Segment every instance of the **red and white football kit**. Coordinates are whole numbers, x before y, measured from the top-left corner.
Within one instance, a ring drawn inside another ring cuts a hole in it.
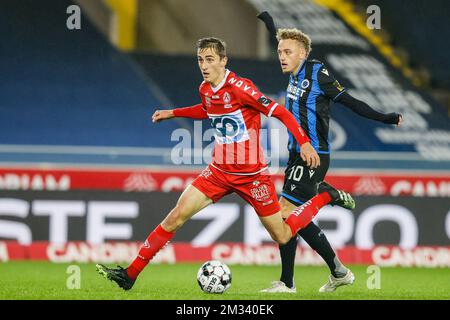
[[[309,140],[300,127],[293,116],[283,107],[264,96],[250,80],[236,76],[233,72],[226,70],[225,77],[217,87],[212,87],[211,83],[203,82],[200,86],[199,91],[202,103],[191,107],[174,109],[174,117],[186,117],[198,119],[205,119],[209,117],[212,125],[215,129],[215,146],[212,162],[191,184],[215,202],[230,193],[235,192],[252,205],[259,216],[268,216],[274,214],[280,210],[275,188],[268,172],[263,150],[260,143],[261,113],[269,117],[275,116],[285,123],[301,144]]]
[[[260,113],[269,116],[273,116],[282,121],[293,135],[300,145],[309,141],[292,114],[285,109],[264,96],[260,92],[250,80],[239,77],[227,70],[223,81],[216,87],[212,87],[210,83],[203,82],[200,86],[200,94],[202,103],[191,107],[181,108],[173,110],[174,116],[198,119],[210,118],[215,129],[215,147],[213,161],[191,184],[215,202],[227,194],[235,192],[252,205],[259,216],[267,216],[277,213],[280,209],[274,185],[270,177],[260,144],[259,134],[261,126]],[[136,257],[126,270],[127,274],[134,281],[156,253],[174,237],[176,231],[170,232],[165,230],[160,224],[148,236]],[[300,229],[308,225],[320,209],[332,200],[328,193],[320,193],[293,211],[285,221],[290,228],[293,236]]]

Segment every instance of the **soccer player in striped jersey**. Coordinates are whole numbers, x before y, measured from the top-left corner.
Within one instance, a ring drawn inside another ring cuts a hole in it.
[[[339,102],[361,116],[387,124],[401,125],[402,115],[395,113],[384,114],[378,112],[363,102],[351,96],[343,86],[334,77],[322,62],[315,60],[308,60],[308,56],[311,50],[311,39],[298,29],[279,29],[277,33],[272,18],[266,11],[257,16],[264,21],[272,37],[278,44],[278,55],[281,66],[282,72],[290,76],[285,98],[285,106],[293,115],[311,140],[311,144],[320,156],[320,166],[315,169],[308,168],[303,160],[297,155],[301,148],[290,133],[288,147],[290,154],[285,174],[285,179],[282,194],[280,201],[283,219],[294,208],[305,202],[316,194],[319,186],[328,185],[324,180],[329,167],[330,159],[330,145],[328,137],[329,130],[330,106],[333,102]],[[312,222],[297,233],[326,261],[331,273],[327,283],[320,288],[319,292],[331,292],[336,290],[339,286],[352,284],[355,278],[352,272],[342,264],[327,239],[323,231]],[[286,245],[279,245],[282,265],[282,272],[279,281],[273,281],[271,287],[260,291],[265,292],[282,292],[295,293],[294,272],[295,257],[298,239],[294,236]],[[342,193],[340,199],[335,204],[350,210],[355,208],[355,202],[348,194]]]

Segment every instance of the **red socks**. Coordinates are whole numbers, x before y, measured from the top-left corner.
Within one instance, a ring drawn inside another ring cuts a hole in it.
[[[306,202],[302,205],[293,210],[289,217],[285,221],[291,229],[293,237],[298,231],[308,225],[316,215],[321,208],[326,205],[331,201],[331,197],[326,191],[317,195]]]
[[[138,255],[135,259],[130,265],[127,269],[128,276],[134,280],[146,266],[156,253],[160,250],[171,240],[175,233],[166,231],[159,224],[154,231],[150,234],[139,251]]]
[[[172,239],[176,232],[169,232],[165,230],[159,224],[154,231],[150,234],[139,251],[138,255],[132,263],[128,266],[127,271],[128,276],[132,279],[136,279],[140,273],[147,265],[154,256],[158,252]],[[317,195],[293,211],[285,221],[291,229],[293,236],[301,229],[307,226],[317,214],[320,209],[331,201],[331,197],[326,191]]]

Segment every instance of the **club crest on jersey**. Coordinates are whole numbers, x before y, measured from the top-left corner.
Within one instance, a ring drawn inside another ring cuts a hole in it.
[[[232,108],[232,104],[230,104],[231,100],[231,97],[229,93],[228,92],[224,92],[226,93],[223,96],[223,100],[225,104],[224,103],[224,108]]]
[[[268,107],[272,101],[268,98],[264,96],[261,96],[258,100],[258,102],[262,104],[263,106]]]
[[[223,99],[224,103],[229,104],[231,100],[230,94],[227,92],[225,92],[224,96],[223,94]]]
[[[308,79],[304,79],[301,83],[301,88],[304,89],[308,88],[310,84],[309,80]]]

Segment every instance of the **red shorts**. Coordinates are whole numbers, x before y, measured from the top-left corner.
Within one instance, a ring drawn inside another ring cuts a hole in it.
[[[270,216],[280,211],[280,207],[274,185],[269,174],[265,173],[260,173],[253,175],[235,175],[226,173],[215,168],[209,165],[191,184],[215,202],[219,201],[223,197],[228,194],[235,192],[252,206],[255,210],[258,216]]]

